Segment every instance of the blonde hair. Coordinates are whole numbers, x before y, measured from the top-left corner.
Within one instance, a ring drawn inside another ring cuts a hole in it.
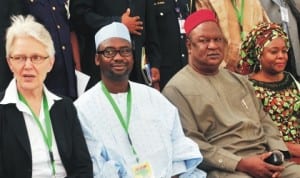
[[[52,58],[54,58],[55,51],[53,42],[50,34],[45,27],[41,24],[37,22],[36,22],[34,17],[30,15],[25,16],[19,15],[15,16],[12,16],[11,19],[12,23],[10,27],[7,29],[6,36],[6,52],[7,58],[10,53],[11,48],[15,39],[16,38],[22,36],[28,36],[34,38],[45,46],[49,56]]]

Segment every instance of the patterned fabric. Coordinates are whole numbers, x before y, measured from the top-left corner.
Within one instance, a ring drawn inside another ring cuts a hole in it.
[[[250,79],[255,89],[256,95],[263,103],[264,109],[267,113],[269,113],[272,119],[278,128],[284,141],[287,142],[300,143],[300,93],[292,77],[287,73],[283,73],[286,75],[282,81],[269,83],[262,82],[252,79]]]
[[[261,55],[264,48],[266,46],[274,39],[280,37],[284,38],[286,42],[286,46],[289,47],[289,43],[288,38],[286,34],[283,30],[281,26],[275,23],[268,23],[262,22],[264,23],[260,23],[251,30],[244,41],[242,42],[240,54],[241,55],[241,59],[239,63],[238,69],[239,73],[244,74],[248,74],[254,72],[258,72],[260,64],[260,55]]]

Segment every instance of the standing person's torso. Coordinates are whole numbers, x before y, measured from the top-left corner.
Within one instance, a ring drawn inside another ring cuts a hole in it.
[[[157,25],[158,34],[160,45],[160,50],[162,57],[160,69],[161,74],[160,77],[160,87],[163,88],[170,78],[184,66],[187,64],[187,58],[188,58],[186,46],[186,36],[183,27],[184,21],[191,11],[189,1],[187,0],[155,0],[154,3],[155,14]]]
[[[55,61],[54,66],[50,73],[49,73],[45,82],[46,86],[52,91],[57,94],[64,95],[75,99],[77,96],[76,81],[74,69],[74,64],[72,52],[72,48],[70,38],[70,29],[68,16],[66,4],[66,0],[26,0],[26,5],[28,9],[28,13],[34,16],[37,20],[39,22],[44,25],[51,35],[52,39],[54,43],[55,51]]]
[[[183,66],[187,64],[187,54],[186,50],[185,43],[186,38],[185,33],[181,32],[180,29],[178,19],[184,19],[188,16],[190,11],[189,8],[189,4],[187,0],[156,0],[154,3],[156,19],[157,23],[159,39],[161,47],[162,59],[161,66],[168,66],[166,67],[175,66]]]

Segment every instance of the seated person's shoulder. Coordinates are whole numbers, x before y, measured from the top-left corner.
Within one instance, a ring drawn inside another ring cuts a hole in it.
[[[247,81],[248,81],[248,75],[242,75],[238,73],[230,71],[226,69],[221,70],[223,71],[223,74],[230,76],[238,80]]]
[[[74,101],[70,98],[65,96],[59,95],[56,95],[61,98],[57,100],[55,100],[54,105],[55,106],[61,106],[70,107],[74,107],[73,102]]]

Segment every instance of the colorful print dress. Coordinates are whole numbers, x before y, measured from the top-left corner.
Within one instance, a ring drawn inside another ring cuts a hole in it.
[[[283,139],[285,142],[300,143],[300,92],[295,81],[292,76],[288,73],[283,73],[286,75],[282,81],[269,83],[259,81],[252,79],[250,79],[254,87],[257,96],[262,102],[265,111],[270,114],[272,119],[279,129]]]

